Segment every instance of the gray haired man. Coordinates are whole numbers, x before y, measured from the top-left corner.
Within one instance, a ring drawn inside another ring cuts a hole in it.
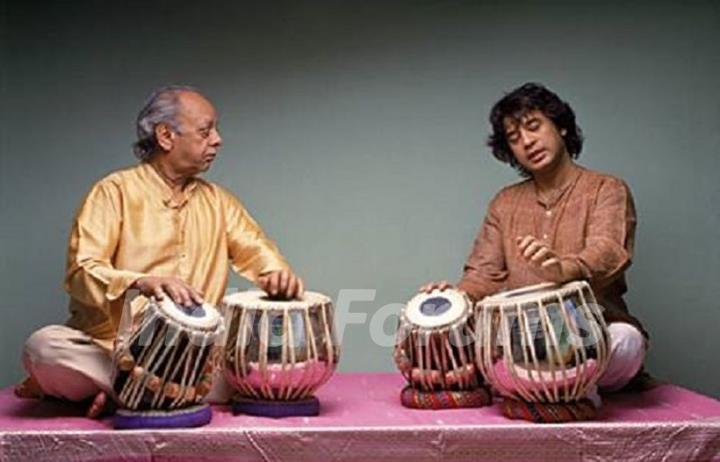
[[[301,297],[304,291],[303,284],[237,198],[225,189],[197,176],[209,169],[222,145],[216,110],[207,98],[190,87],[166,87],[155,92],[137,117],[138,140],[133,147],[140,164],[110,174],[93,185],[78,211],[71,230],[64,287],[70,296],[70,318],[66,324],[47,326],[33,333],[26,342],[22,360],[30,377],[15,389],[21,397],[51,396],[72,401],[92,400],[87,416],[96,418],[105,409],[111,389],[111,353],[127,294],[140,294],[132,302],[133,309],[141,310],[147,297],[170,298],[177,304],[189,306],[198,303],[219,304],[226,288],[229,266],[272,296],[280,298]],[[208,397],[211,401],[223,401],[230,397],[221,380]]]

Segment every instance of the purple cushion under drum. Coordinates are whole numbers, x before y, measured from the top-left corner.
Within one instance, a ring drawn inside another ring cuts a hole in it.
[[[168,411],[131,411],[123,409],[118,410],[113,418],[113,426],[117,429],[167,428],[187,428],[203,426],[209,423],[212,418],[212,411],[209,405],[202,404],[183,409]]]
[[[492,400],[491,394],[487,388],[482,386],[474,389],[466,390],[454,390],[424,391],[412,388],[411,386],[406,386],[401,393],[401,404],[406,407],[417,409],[445,409],[464,408],[481,407],[491,404]]]
[[[314,397],[293,401],[281,401],[259,400],[248,398],[236,397],[233,401],[232,408],[233,414],[246,414],[256,416],[275,418],[279,418],[297,416],[315,416],[319,415],[319,400]]]

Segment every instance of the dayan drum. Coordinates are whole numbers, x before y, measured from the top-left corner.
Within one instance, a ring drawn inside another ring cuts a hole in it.
[[[274,417],[318,415],[320,402],[312,394],[332,376],[339,359],[339,349],[335,339],[333,319],[334,312],[331,300],[324,295],[306,291],[302,300],[281,301],[269,299],[263,291],[247,291],[226,296],[222,302],[227,330],[224,354],[224,369],[227,380],[237,392],[233,404],[233,412]]]
[[[190,427],[203,425],[209,422],[212,415],[209,406],[200,402],[211,389],[214,369],[218,359],[219,345],[223,331],[222,319],[218,311],[208,304],[185,307],[177,305],[167,297],[160,301],[151,298],[146,309],[138,318],[129,323],[119,332],[113,355],[113,373],[112,380],[114,396],[120,407],[114,418],[115,428],[172,427]]]
[[[607,328],[600,309],[588,283],[582,280],[560,286],[550,283],[541,284],[498,294],[484,299],[476,306],[476,322],[483,327],[476,345],[477,363],[488,382],[501,394],[507,398],[504,409],[506,416],[542,422],[553,422],[588,419],[594,417],[595,411],[590,401],[585,398],[589,391],[594,391],[596,383],[607,366],[609,358]]]
[[[472,302],[463,292],[451,289],[418,294],[407,303],[400,315],[394,352],[394,361],[408,383],[401,393],[401,403],[407,407],[433,409],[482,406],[490,403],[490,396],[475,363],[475,320],[472,314]]]

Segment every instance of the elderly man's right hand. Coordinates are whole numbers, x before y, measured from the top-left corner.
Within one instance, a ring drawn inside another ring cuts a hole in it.
[[[180,279],[172,277],[165,277],[148,276],[137,279],[131,287],[139,290],[141,294],[147,297],[153,296],[160,300],[167,295],[178,305],[190,306],[203,303],[202,293],[198,291]]]

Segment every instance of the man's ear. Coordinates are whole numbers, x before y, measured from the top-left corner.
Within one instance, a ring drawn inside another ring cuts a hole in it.
[[[171,150],[174,144],[175,133],[173,131],[166,123],[160,123],[155,126],[155,135],[157,143],[162,150],[167,151]]]

